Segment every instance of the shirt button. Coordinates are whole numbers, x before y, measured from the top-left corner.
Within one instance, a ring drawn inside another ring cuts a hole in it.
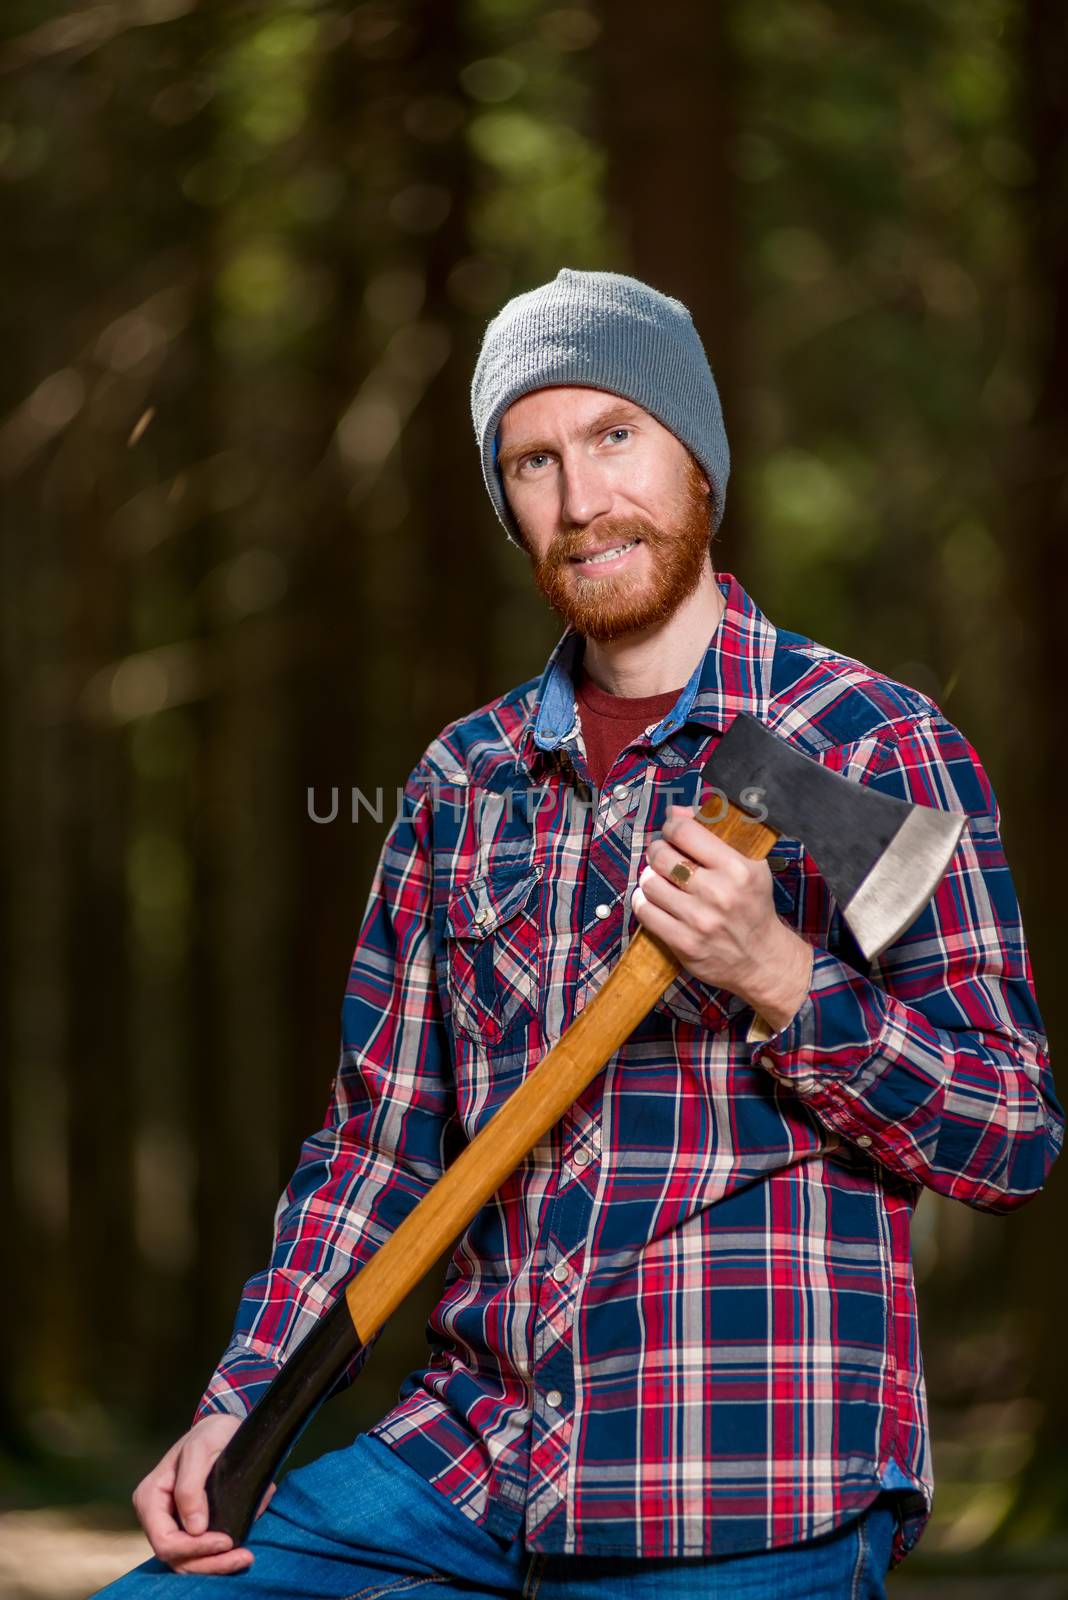
[[[595,908],[595,915],[598,919],[603,920],[611,914],[611,907],[606,903],[599,903]]]
[[[569,1269],[565,1262],[560,1262],[554,1267],[552,1275],[554,1280],[560,1283],[567,1281],[569,1274]]]
[[[489,908],[481,908],[475,915],[474,920],[476,924],[481,925],[487,921],[490,915]]]
[[[861,1135],[856,1138],[855,1142],[859,1147],[867,1148],[871,1146],[872,1140],[870,1136],[865,1135]]]
[[[467,774],[461,770],[455,770],[448,773],[448,777],[449,781],[459,784],[467,783]]]
[[[563,1399],[563,1394],[558,1390],[552,1389],[547,1392],[545,1397],[547,1405],[555,1409],[561,1406]]]
[[[585,1166],[589,1160],[589,1153],[584,1147],[580,1147],[574,1153],[572,1159],[575,1166],[580,1167]]]
[[[625,801],[629,795],[629,790],[627,786],[623,784],[618,784],[613,788],[612,795],[617,802]]]

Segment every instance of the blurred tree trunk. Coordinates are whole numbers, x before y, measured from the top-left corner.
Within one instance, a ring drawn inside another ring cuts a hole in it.
[[[32,1449],[27,1423],[45,1401],[69,1394],[75,1356],[70,1318],[73,1298],[69,1279],[68,1075],[64,1058],[69,1008],[66,919],[71,916],[64,835],[69,805],[69,745],[67,725],[50,713],[46,686],[62,678],[70,665],[62,618],[63,539],[56,519],[34,515],[35,500],[43,493],[42,473],[27,471],[3,495],[3,651],[5,670],[4,736],[5,856],[2,876],[4,905],[4,1027],[0,1047],[4,1108],[0,1120],[4,1199],[12,1204],[0,1252],[9,1305],[0,1336],[0,1436],[19,1455]],[[17,382],[26,380],[16,361]]]
[[[1068,96],[1068,24],[1063,7],[1050,0],[1031,0],[1027,8],[1024,97],[1035,177],[1030,214],[1035,311],[1036,399],[1033,415],[1019,442],[1010,489],[1010,557],[1025,579],[1022,606],[1030,663],[1026,733],[1017,752],[1021,796],[1036,826],[1020,832],[1027,892],[1043,945],[1035,958],[1050,1025],[1068,1039],[1068,1009],[1063,977],[1068,950],[1063,911],[1064,876],[1051,868],[1045,849],[1068,787],[1068,747],[1062,735],[1064,682],[1063,628],[1068,610]]]
[[[387,738],[384,712],[395,708],[396,694],[380,648],[383,620],[374,598],[383,540],[369,536],[365,517],[389,476],[388,464],[367,464],[367,480],[350,471],[337,429],[382,355],[363,309],[368,283],[392,265],[381,227],[372,222],[375,199],[368,124],[378,91],[397,95],[392,63],[366,62],[355,44],[328,53],[321,65],[311,157],[341,185],[341,200],[321,242],[332,264],[334,290],[330,311],[306,360],[320,416],[304,467],[306,493],[300,506],[291,557],[293,606],[308,628],[308,638],[288,687],[293,751],[288,797],[296,855],[292,872],[288,950],[291,1015],[286,1026],[278,1178],[284,1183],[292,1170],[303,1138],[322,1123],[338,1053],[341,1010],[349,962],[375,863],[379,831],[366,817],[357,828],[350,823],[350,790],[385,783],[401,766],[401,754]],[[330,816],[333,791],[339,800],[334,822],[318,824],[310,815]]]
[[[0,1272],[8,1285],[25,1281],[29,1260],[22,1227],[14,1225],[22,1210],[15,1178],[17,1088],[14,1011],[10,980],[14,962],[14,939],[17,912],[11,858],[16,826],[15,705],[11,689],[15,681],[15,645],[11,597],[20,590],[16,541],[0,536],[0,668],[0,904],[0,962],[9,979],[0,983],[0,1207],[11,1223],[0,1246]],[[0,1443],[14,1444],[22,1432],[17,1400],[23,1343],[10,1316],[0,1319]]]
[[[414,708],[420,748],[447,723],[512,685],[497,682],[493,670],[493,632],[485,625],[501,593],[493,569],[505,534],[489,514],[471,422],[470,385],[483,322],[457,301],[453,286],[457,272],[472,264],[468,222],[473,184],[464,101],[455,100],[456,129],[450,138],[424,142],[420,181],[449,198],[443,222],[429,234],[424,255],[426,278],[425,320],[442,344],[444,359],[417,408],[405,453],[405,470],[415,492],[413,512],[419,530],[415,582],[422,617],[418,693]],[[454,84],[479,45],[466,37],[456,7],[426,7],[417,90],[428,97],[437,85]]]
[[[283,1166],[291,1167],[299,1139],[320,1123],[336,1058],[346,976],[382,839],[396,811],[396,791],[440,727],[491,696],[491,636],[484,626],[494,593],[487,562],[476,546],[482,492],[466,400],[474,342],[455,338],[461,319],[449,296],[449,274],[468,254],[467,203],[470,181],[463,104],[445,95],[471,52],[455,8],[423,8],[395,60],[362,59],[358,29],[353,49],[338,52],[325,64],[319,137],[325,162],[346,174],[345,225],[335,229],[329,246],[338,276],[332,319],[313,361],[331,427],[314,480],[313,520],[298,557],[298,601],[316,612],[315,646],[306,656],[293,690],[301,859],[294,890],[293,959],[298,1016],[282,1143]],[[380,1416],[404,1374],[422,1359],[424,1316],[438,1293],[435,1274],[402,1313],[353,1400],[362,1426]],[[373,447],[373,406],[404,424],[400,442]],[[337,821],[318,826],[303,812],[308,787],[328,814],[333,788],[339,789]],[[351,823],[353,785],[382,813],[378,823],[366,809]]]
[[[357,42],[328,61],[322,95],[325,111],[320,136],[326,161],[346,174],[345,225],[330,242],[339,277],[333,317],[314,362],[335,437],[324,438],[311,522],[297,558],[301,607],[316,607],[315,642],[293,691],[300,806],[311,786],[321,812],[339,787],[339,819],[328,827],[303,818],[293,940],[302,1018],[299,1052],[308,1070],[295,1075],[287,1112],[289,1142],[321,1117],[337,1047],[344,980],[382,838],[396,807],[396,792],[433,734],[492,693],[491,637],[484,624],[495,592],[476,534],[485,521],[467,398],[475,341],[450,300],[449,273],[468,254],[467,203],[470,181],[463,104],[439,91],[454,83],[470,52],[455,10],[424,7],[398,59],[364,61]],[[374,446],[373,418],[393,413],[403,426],[403,439]],[[383,812],[380,825],[364,810],[353,828],[349,796],[354,784]]]
[[[731,37],[732,6],[687,0],[659,8],[654,16],[642,0],[600,5],[604,25],[597,51],[598,116],[607,159],[607,188],[613,217],[623,236],[633,274],[680,300],[690,309],[716,379],[732,450],[739,451],[745,432],[740,400],[738,331],[743,323],[737,185],[733,168],[741,63]],[[717,566],[734,567],[745,547],[744,507],[728,488],[728,512],[713,555]]]
[[[245,1261],[238,1222],[244,1199],[244,1175],[254,1130],[237,1099],[239,1075],[227,1028],[227,981],[232,975],[233,951],[227,917],[229,830],[226,677],[206,684],[187,709],[190,751],[183,782],[181,830],[188,863],[190,911],[188,934],[175,987],[180,1012],[177,1080],[169,1086],[191,1159],[192,1256],[180,1276],[181,1297],[173,1306],[171,1380],[182,1392],[183,1410],[188,1417],[228,1336]],[[179,194],[176,221],[183,237],[188,315],[169,395],[181,463],[184,511],[182,535],[171,555],[172,571],[187,619],[189,642],[202,664],[222,660],[225,641],[220,617],[212,604],[211,574],[227,552],[222,519],[213,513],[210,473],[203,466],[228,446],[223,364],[215,342],[219,261],[218,218],[214,207],[184,202]],[[216,157],[224,113],[211,102],[190,124],[173,161],[181,174]],[[226,31],[209,11],[185,19],[181,32],[185,73],[196,74],[215,53],[225,59]],[[175,1409],[163,1386],[153,1385],[152,1414],[163,1418]],[[251,1119],[270,1100],[272,1083],[263,1067]]]
[[[69,1215],[62,1327],[69,1336],[70,1377],[75,1394],[92,1395],[100,1404],[127,1400],[135,1387],[137,1323],[134,1146],[138,1125],[131,1044],[131,948],[127,880],[131,825],[129,769],[124,729],[88,724],[78,718],[71,726],[69,758],[83,780],[67,791],[63,847],[68,905],[78,910],[69,917],[66,932],[68,1152]],[[107,507],[114,500],[105,463],[79,470],[72,462],[67,477],[52,486],[65,490],[52,514],[60,520],[72,590],[80,596],[72,632],[75,657],[95,670],[127,654],[130,599],[125,565],[108,560]],[[91,452],[96,439],[87,427],[70,440],[67,448]],[[76,491],[79,480],[92,488],[83,496]]]
[[[1064,629],[1068,606],[1068,96],[1068,23],[1059,0],[1029,0],[1024,13],[1019,117],[1034,169],[1034,183],[1026,197],[1033,286],[1034,410],[1015,444],[1008,483],[1005,550],[1020,626],[1013,669],[1020,713],[1005,788],[1006,835],[1023,906],[1040,1007],[1050,1034],[1052,1056],[1063,1102],[1066,1080],[1061,1051],[1068,1047],[1068,933],[1065,920],[1065,876],[1059,850],[1064,797],[1068,790],[1068,750],[1064,730]],[[1035,1453],[1021,1484],[1017,1509],[1037,1532],[1063,1530],[1068,1520],[1068,1396],[1063,1379],[1064,1315],[1068,1307],[1062,1270],[1063,1222],[1058,1210],[1068,1183],[1064,1158],[1028,1218],[1012,1281],[1037,1356],[1030,1387],[1043,1409]]]

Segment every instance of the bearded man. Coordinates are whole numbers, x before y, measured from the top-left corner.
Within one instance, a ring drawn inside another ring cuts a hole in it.
[[[554,281],[509,302],[485,331],[471,397],[486,486],[507,534],[528,553],[537,586],[568,626],[540,676],[447,726],[415,766],[379,862],[344,1001],[341,1061],[324,1127],[309,1139],[278,1210],[272,1261],[245,1288],[233,1337],[185,1435],[139,1487],[134,1500],[157,1557],[105,1592],[117,1597],[215,1592],[224,1573],[253,1596],[525,1596],[569,1600],[618,1596],[883,1596],[886,1570],[914,1544],[930,1508],[932,1482],[909,1242],[910,1215],[922,1186],[988,1211],[1008,1211],[1040,1190],[1063,1135],[994,793],[969,741],[918,691],[768,621],[732,574],[713,571],[711,542],[723,516],[730,460],[716,386],[690,315],[680,303],[629,277],[562,270]],[[428,1326],[429,1356],[386,1416],[350,1446],[286,1476],[242,1549],[207,1529],[206,1476],[219,1451],[311,1325],[569,1025],[614,966],[639,923],[666,943],[684,969],[623,1047],[464,1232]],[[959,846],[927,909],[879,958],[866,962],[801,842],[780,838],[770,861],[747,861],[694,818],[702,766],[733,719],[744,711],[824,765],[889,794],[967,814]]]

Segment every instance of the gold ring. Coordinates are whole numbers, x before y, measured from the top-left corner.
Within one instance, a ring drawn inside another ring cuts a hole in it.
[[[669,871],[668,875],[678,886],[685,886],[691,879],[695,869],[689,864],[683,861],[677,861]]]

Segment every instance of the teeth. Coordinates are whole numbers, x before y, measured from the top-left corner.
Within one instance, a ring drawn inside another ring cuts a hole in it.
[[[619,546],[591,557],[584,558],[584,564],[603,563],[615,558],[620,554],[636,545],[638,541],[634,540]]]

